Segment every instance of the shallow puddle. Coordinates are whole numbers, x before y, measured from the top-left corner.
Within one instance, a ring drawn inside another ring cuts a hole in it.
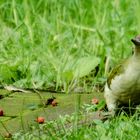
[[[61,116],[75,112],[78,101],[82,106],[85,103],[91,103],[91,98],[96,97],[99,99],[103,99],[103,93],[79,94],[75,93],[71,94],[52,93],[42,92],[38,93],[40,94],[34,93],[12,92],[8,92],[4,90],[0,90],[0,95],[4,95],[4,98],[0,99],[0,107],[3,111],[4,112],[4,116],[0,117],[0,121],[3,123],[0,123],[0,130],[1,134],[7,133],[3,125],[12,133],[17,131],[21,129],[23,129],[27,130],[30,123],[33,123],[36,119],[37,116],[41,116],[45,117],[45,121],[48,121],[58,119],[61,114]],[[48,98],[52,98],[53,95],[56,99],[55,99],[58,103],[58,105],[56,106],[49,105],[44,107],[44,105],[48,99]]]

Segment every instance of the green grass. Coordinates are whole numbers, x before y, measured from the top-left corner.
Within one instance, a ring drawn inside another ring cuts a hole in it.
[[[125,58],[131,54],[131,44],[130,39],[138,34],[140,25],[139,14],[140,5],[138,0],[135,1],[127,0],[106,1],[102,0],[90,0],[86,1],[78,0],[72,0],[68,1],[62,0],[49,0],[45,1],[41,0],[1,0],[0,3],[0,47],[1,48],[0,55],[0,81],[1,85],[10,84],[16,85],[17,87],[46,89],[50,88],[56,90],[67,91],[67,92],[71,91],[76,87],[84,87],[85,91],[91,91],[93,86],[98,83],[103,84],[105,80],[106,73],[105,73],[108,67],[112,67],[116,63],[123,58]],[[96,77],[93,76],[95,67],[99,64],[100,69]],[[104,62],[106,57],[110,59],[109,66],[105,66]],[[88,75],[88,77],[84,76]]]
[[[80,125],[77,122],[76,116],[75,115],[71,116],[67,116],[60,119],[60,120],[39,125],[38,124],[34,124],[31,126],[30,127],[30,132],[29,130],[26,134],[22,131],[13,135],[13,139],[17,140],[20,139],[44,139],[56,140],[60,139],[71,140],[75,139],[76,140],[93,140],[91,139],[98,140],[124,140],[122,139],[134,140],[139,139],[140,136],[139,131],[140,127],[140,123],[137,115],[136,114],[130,117],[127,116],[122,113],[121,115],[110,120],[103,121],[99,120],[94,120],[87,125],[84,124]],[[71,124],[68,123],[72,122],[71,123]]]
[[[14,85],[18,87],[26,88],[49,89],[59,91],[71,92],[72,91],[92,91],[94,86],[99,85],[103,86],[109,69],[122,59],[131,55],[132,47],[131,38],[140,33],[140,20],[139,16],[140,10],[140,4],[139,0],[131,1],[133,0],[115,0],[113,1],[95,0],[21,0],[1,0],[0,3],[0,69],[0,86],[10,85]],[[14,135],[14,139],[19,139],[22,137],[29,139],[34,136],[34,132],[38,131],[37,137],[38,136],[51,139],[112,139],[139,139],[139,120],[135,117],[122,116],[116,117],[110,121],[101,122],[99,121],[95,121],[96,126],[90,127],[85,126],[78,128],[72,127],[70,131],[64,128],[63,127],[62,132],[54,133],[53,128],[50,132],[41,126],[36,126],[39,128],[26,133],[18,133]],[[97,66],[99,66],[99,70],[97,75],[95,75]],[[54,128],[55,123],[53,123],[48,126]],[[63,126],[63,123],[57,123],[62,126]],[[45,129],[45,131],[40,131],[41,129]],[[48,123],[43,126],[47,127]]]

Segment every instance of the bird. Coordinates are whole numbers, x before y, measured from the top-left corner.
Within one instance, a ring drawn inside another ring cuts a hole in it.
[[[139,35],[134,38],[130,40],[134,43],[134,48],[132,56],[131,56],[114,67],[111,71],[107,79],[107,81],[105,85],[104,96],[107,106],[109,112],[114,116],[119,107],[124,106],[128,106],[131,104],[135,105],[139,105],[140,103],[140,35]]]

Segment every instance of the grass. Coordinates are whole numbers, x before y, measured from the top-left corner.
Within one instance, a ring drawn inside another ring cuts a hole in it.
[[[0,84],[2,87],[6,85],[13,85],[24,88],[49,89],[57,91],[63,91],[67,93],[74,91],[86,91],[91,92],[96,85],[103,86],[106,80],[106,76],[111,68],[122,59],[131,55],[132,49],[130,40],[140,32],[140,20],[139,16],[140,10],[140,4],[139,0],[131,1],[133,0],[116,0],[112,1],[96,0],[68,0],[70,1],[62,0],[10,0],[1,0],[0,3],[0,49]],[[49,137],[49,139],[110,139],[139,139],[139,121],[137,117],[130,117],[122,115],[109,121],[102,122],[98,121],[95,122],[95,127],[84,126],[79,128],[71,128],[71,131],[67,131],[64,127],[61,132],[55,133],[50,132],[39,127],[47,127],[48,123],[42,126],[38,126],[38,135],[45,139]],[[14,139],[18,139],[22,137],[29,139],[34,135],[34,130],[31,129],[31,131],[27,133],[18,133],[14,135]],[[56,123],[53,123],[48,126],[53,128]],[[46,135],[42,135],[41,133],[48,133]],[[62,126],[63,126],[63,123],[57,123]],[[46,131],[40,132],[41,129]]]
[[[134,115],[130,117],[122,113],[120,115],[116,117],[109,120],[104,121],[98,120],[93,120],[92,122],[85,124],[79,125],[77,119],[78,115],[73,114],[73,116],[68,116],[68,115],[56,121],[48,122],[47,123],[38,125],[39,124],[34,124],[30,126],[30,130],[26,133],[22,131],[13,135],[13,139],[17,140],[20,139],[47,139],[56,140],[60,139],[71,140],[75,139],[78,140],[82,139],[83,140],[89,140],[93,139],[98,140],[105,140],[103,139],[112,140],[120,140],[125,139],[132,140],[139,139],[140,136],[139,131],[140,125],[139,118],[137,113]],[[81,119],[79,115],[80,121]]]
[[[105,2],[102,0],[97,1],[93,0],[84,1],[78,0],[71,0],[66,2],[65,0],[50,0],[46,1],[40,0],[1,0],[0,5],[0,20],[1,24],[0,31],[0,45],[1,49],[0,56],[0,65],[1,63],[0,72],[0,82],[2,86],[11,84],[20,87],[27,88],[50,89],[63,91],[67,92],[74,91],[75,87],[83,87],[84,91],[92,91],[92,87],[97,84],[104,84],[107,70],[123,58],[125,58],[131,54],[131,45],[130,39],[134,37],[139,31],[139,10],[140,5],[138,0],[134,1],[128,0],[116,0],[112,2],[109,1]],[[94,70],[97,65],[99,65],[99,73],[94,77],[95,70]],[[104,62],[107,57],[109,61],[109,66]]]
[[[44,124],[38,124],[37,122],[33,121],[36,117],[35,116],[37,115],[32,116],[34,112],[27,117],[26,115],[22,116],[22,122],[19,123],[24,126],[20,130],[15,133],[12,133],[12,135],[11,139],[15,140],[22,139],[34,139],[38,140],[39,139],[43,140],[48,139],[56,140],[61,139],[70,140],[74,139],[79,140],[77,139],[89,140],[93,139],[97,140],[101,139],[102,140],[106,139],[113,140],[130,139],[134,140],[139,138],[140,137],[139,130],[140,126],[139,119],[139,109],[135,114],[131,115],[128,115],[124,112],[122,112],[114,117],[115,118],[109,118],[105,120],[101,119],[100,115],[99,115],[95,118],[97,112],[95,111],[99,110],[104,107],[105,103],[100,101],[99,104],[95,105],[89,104],[85,104],[81,106],[80,96],[78,96],[76,105],[75,106],[75,113],[74,113],[70,115],[63,115],[53,121],[49,121],[48,118],[50,115],[44,116],[47,117]],[[58,115],[62,114],[63,110],[66,113],[70,108],[68,107],[72,106],[72,104],[70,105],[65,105],[61,111],[57,107],[56,110],[59,113],[55,113]],[[54,108],[49,107],[51,108],[46,108],[48,109],[46,113],[50,114],[54,112]],[[11,133],[12,128],[9,130],[10,126],[7,124],[3,123],[6,129]],[[15,122],[11,124],[14,126],[15,124],[14,130],[17,126],[17,123],[18,119],[12,121]],[[59,99],[60,108],[61,108],[63,101],[60,101],[60,97]],[[25,127],[25,119],[28,126]],[[67,97],[68,99],[68,95],[63,94],[63,96]],[[5,139],[4,138],[1,134],[1,139]],[[64,104],[68,104],[67,100],[64,100],[67,102]],[[104,114],[105,113],[106,115],[106,112],[100,112]],[[29,119],[30,117],[31,121],[29,123]],[[18,96],[22,96],[20,95],[15,95]],[[41,115],[41,112],[38,114]],[[57,116],[53,116],[51,117],[55,117]]]

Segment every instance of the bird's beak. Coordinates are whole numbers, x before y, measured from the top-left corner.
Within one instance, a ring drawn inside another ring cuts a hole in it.
[[[131,40],[136,46],[140,46],[140,40],[136,39],[131,39]]]

